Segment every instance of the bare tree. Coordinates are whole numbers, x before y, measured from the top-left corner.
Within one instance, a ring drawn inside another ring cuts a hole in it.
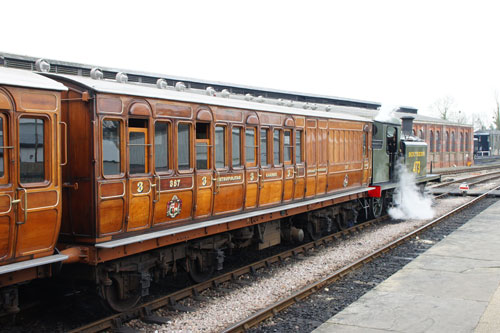
[[[495,91],[495,106],[493,118],[494,124],[494,129],[499,130],[500,130],[500,102],[499,95],[497,91]]]
[[[471,115],[472,119],[472,124],[474,128],[474,130],[486,130],[487,128],[487,123],[489,123],[489,119],[485,119],[489,116],[484,113],[474,113]]]
[[[439,118],[446,120],[450,120],[450,117],[454,111],[456,104],[454,98],[450,96],[446,96],[437,100],[432,104],[431,108],[437,112],[439,116]]]

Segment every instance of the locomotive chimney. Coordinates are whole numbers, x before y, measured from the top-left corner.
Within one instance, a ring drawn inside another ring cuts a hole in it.
[[[405,136],[412,136],[413,124],[414,117],[412,116],[403,116],[402,118],[401,116],[402,124],[402,131]]]

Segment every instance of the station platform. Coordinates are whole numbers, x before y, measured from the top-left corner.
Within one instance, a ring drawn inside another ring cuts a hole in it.
[[[500,332],[500,201],[491,206],[431,248],[386,280],[313,331],[317,333],[336,332],[490,332]]]

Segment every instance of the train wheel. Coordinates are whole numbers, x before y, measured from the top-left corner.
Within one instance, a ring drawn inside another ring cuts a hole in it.
[[[370,208],[372,217],[377,218],[379,218],[382,214],[384,207],[384,202],[383,197],[377,198],[373,197],[370,201]]]
[[[113,310],[117,312],[124,312],[129,310],[133,308],[141,299],[141,288],[136,288],[133,290],[122,290],[124,287],[120,285],[117,281],[113,279],[113,283],[109,286],[105,286],[105,296],[106,304]]]
[[[321,222],[319,221],[312,221],[307,224],[306,229],[308,237],[312,240],[316,240],[320,238],[322,234],[321,231]]]
[[[205,281],[211,278],[213,274],[214,270],[214,265],[210,264],[207,265],[200,261],[200,260],[197,256],[196,258],[188,260],[189,270],[189,275],[192,280],[197,283],[200,283]]]
[[[345,211],[340,212],[342,213],[337,214],[336,219],[337,225],[339,230],[344,230],[348,228],[349,228],[348,216],[347,215]]]

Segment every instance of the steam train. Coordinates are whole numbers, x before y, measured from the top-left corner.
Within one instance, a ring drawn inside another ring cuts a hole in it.
[[[196,281],[204,280],[223,265],[225,253],[234,249],[260,250],[287,241],[302,242],[304,238],[315,239],[328,232],[345,228],[362,217],[379,216],[391,202],[396,183],[395,165],[399,157],[415,175],[417,183],[424,184],[438,176],[426,174],[426,143],[411,136],[411,118],[407,120],[403,134],[400,119],[381,121],[353,115],[352,110],[368,106],[353,100],[349,105],[312,104],[307,101],[274,98],[280,94],[271,91],[267,97],[236,93],[224,89],[172,81],[161,76],[128,74],[76,64],[58,63],[19,57],[28,67],[24,69],[11,68],[4,62],[0,64],[0,306],[2,313],[19,312],[18,285],[34,280],[58,275],[91,283],[111,308],[117,311],[126,311],[148,294],[151,283],[183,269]],[[75,70],[66,75],[63,68]]]

